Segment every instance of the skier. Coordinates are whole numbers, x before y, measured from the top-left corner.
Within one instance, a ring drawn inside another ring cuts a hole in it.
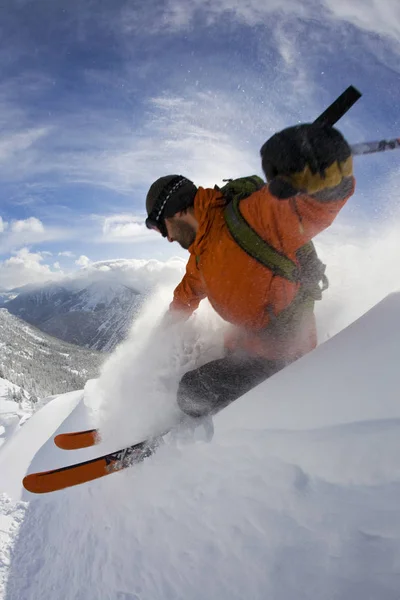
[[[287,365],[315,348],[317,341],[313,302],[321,297],[321,283],[325,284],[324,267],[317,257],[310,240],[331,224],[354,190],[351,150],[341,133],[329,125],[303,124],[288,128],[272,136],[260,149],[262,166],[267,182],[256,186],[254,193],[240,193],[240,184],[233,197],[218,188],[206,189],[199,187],[183,176],[169,175],[159,178],[151,186],[146,197],[147,227],[157,231],[170,242],[177,242],[190,253],[185,275],[177,287],[164,323],[187,318],[198,306],[201,299],[207,297],[218,314],[232,325],[225,356],[186,373],[180,381],[177,397],[178,404],[183,412],[194,420],[211,415]],[[238,180],[244,185],[261,178],[252,177]]]
[[[310,239],[331,224],[354,190],[351,149],[339,131],[327,125],[312,123],[288,128],[271,137],[261,148],[262,167],[268,183],[255,176],[232,181],[221,189],[199,189],[187,178],[176,175],[161,177],[151,186],[147,196],[147,226],[158,231],[171,242],[176,241],[190,253],[185,275],[175,291],[165,323],[188,317],[197,307],[201,299],[207,297],[214,308],[233,328],[225,356],[186,373],[181,379],[177,397],[183,418],[175,430],[179,439],[186,431],[188,439],[199,424],[203,425],[208,440],[213,435],[212,415],[253,387],[314,348],[317,342],[313,307],[327,283],[323,268]],[[27,475],[23,480],[24,488],[34,493],[51,492],[99,478],[141,461],[152,454],[159,444],[161,435],[75,465]],[[99,441],[97,430],[59,434],[54,440],[60,448],[76,448],[92,446]],[[328,109],[336,120],[343,110],[342,101],[337,111],[334,104]]]

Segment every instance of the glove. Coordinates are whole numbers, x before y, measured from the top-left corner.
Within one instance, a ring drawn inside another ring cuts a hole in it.
[[[352,176],[352,160],[350,147],[340,132],[330,126],[310,123],[287,128],[272,136],[261,148],[262,167],[269,185],[269,189],[273,195],[281,199],[286,199],[298,193],[317,194],[318,199],[338,199],[338,194],[331,198],[329,192],[341,184],[344,179]],[[344,186],[348,189],[349,180],[347,179]]]

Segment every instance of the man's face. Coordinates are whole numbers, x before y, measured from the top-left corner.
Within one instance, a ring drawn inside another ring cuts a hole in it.
[[[182,248],[187,250],[192,244],[194,241],[196,236],[196,232],[195,228],[182,217],[177,215],[165,219],[165,222],[168,234],[168,241],[172,242],[176,241],[180,244]]]

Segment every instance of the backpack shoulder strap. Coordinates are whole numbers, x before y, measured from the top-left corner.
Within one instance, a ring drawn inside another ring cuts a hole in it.
[[[291,282],[296,283],[300,282],[300,272],[296,263],[269,244],[250,226],[240,211],[239,205],[241,200],[240,196],[232,199],[227,205],[224,212],[225,220],[229,231],[235,241],[245,252],[264,266],[271,270],[275,274],[285,278]]]

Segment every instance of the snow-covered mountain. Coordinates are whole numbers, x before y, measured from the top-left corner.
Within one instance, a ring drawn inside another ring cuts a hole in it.
[[[73,280],[60,284],[51,284],[32,290],[22,291],[14,298],[4,304],[9,312],[36,326],[44,332],[67,342],[102,351],[110,351],[125,338],[128,330],[137,313],[143,298],[136,290],[115,281],[101,280],[94,281],[78,280]]]
[[[0,377],[3,377],[20,386],[32,396],[42,398],[49,395],[82,388],[87,380],[98,376],[100,367],[104,360],[104,354],[66,343],[49,336],[15,316],[10,314],[5,308],[0,308]]]
[[[32,324],[49,334],[68,342],[103,351],[110,351],[125,338],[136,318],[145,298],[159,286],[167,286],[171,291],[180,280],[185,270],[186,260],[176,257],[163,262],[155,260],[133,259],[118,259],[95,262],[54,283],[38,286],[31,285],[21,288],[0,293],[0,306],[5,306],[10,312]]]
[[[196,352],[209,342],[210,320],[198,319],[194,334],[187,323],[182,333],[150,336],[146,313],[139,318],[133,335],[109,360],[98,381],[89,383],[83,391],[59,396],[33,415],[0,449],[0,598],[6,600],[42,599],[131,600],[139,598],[157,600],[222,600],[263,599],[296,600],[373,598],[398,600],[400,585],[400,405],[399,400],[400,294],[391,295],[356,322],[216,415],[213,441],[182,446],[166,444],[144,463],[87,484],[39,498],[22,491],[20,482],[26,473],[66,465],[139,440],[143,432],[143,421],[161,428],[160,413],[166,422],[174,412],[174,392],[179,375],[196,361]],[[104,440],[102,446],[74,452],[61,451],[52,444],[54,433],[99,426]],[[190,343],[180,343],[181,335],[191,335]]]

